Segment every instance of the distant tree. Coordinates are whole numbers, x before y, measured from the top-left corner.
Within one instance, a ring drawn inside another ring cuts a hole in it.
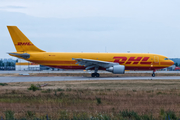
[[[174,64],[177,68],[178,66],[178,64],[177,62]]]
[[[6,66],[10,66],[12,64],[10,62],[6,62]]]
[[[4,67],[4,63],[2,61],[1,67]]]
[[[3,62],[1,58],[0,63],[0,67],[4,66],[3,65]]]
[[[15,67],[15,63],[13,62],[6,62],[6,66],[13,67]]]
[[[15,67],[15,63],[13,61],[12,63],[12,67]]]

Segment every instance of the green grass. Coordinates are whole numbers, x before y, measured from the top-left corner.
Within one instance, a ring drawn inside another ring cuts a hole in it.
[[[151,114],[143,114],[141,115],[134,111],[126,110],[119,111],[118,113],[103,113],[95,112],[97,113],[79,112],[72,112],[64,110],[60,110],[57,117],[52,116],[47,113],[46,115],[38,116],[37,116],[35,112],[29,111],[25,111],[23,117],[17,118],[15,116],[14,112],[10,110],[6,110],[4,113],[5,117],[6,120],[31,120],[44,119],[53,120],[57,119],[64,120],[155,120]],[[159,119],[165,119],[169,118],[173,120],[177,120],[178,118],[174,113],[173,111],[164,111],[163,115],[164,114],[165,114],[164,116],[160,116]]]
[[[64,89],[58,88],[57,91],[64,91]]]
[[[172,120],[180,118],[180,108],[177,106],[180,106],[179,99],[180,93],[179,84],[175,85],[174,81],[170,84],[175,86],[169,88],[168,84],[172,81],[166,82],[164,80],[160,87],[159,81],[110,81],[93,81],[92,83],[84,81],[86,82],[62,82],[48,83],[48,86],[41,88],[37,85],[41,83],[32,83],[35,85],[31,85],[31,83],[23,83],[23,85],[18,84],[20,89],[17,89],[17,84],[13,83],[8,83],[9,85],[4,87],[0,92],[0,105],[3,104],[3,107],[0,108],[0,114],[5,120],[5,115],[4,111],[12,111],[6,114],[12,116],[18,120],[22,118],[29,119],[46,119],[47,113],[49,119],[54,120],[59,119],[88,120],[128,120],[145,120],[164,119],[169,116]],[[159,87],[155,87],[151,85],[157,83]],[[13,87],[9,89],[10,85],[16,85]],[[34,89],[38,86],[38,90]],[[104,85],[99,85],[102,83]],[[130,83],[123,83],[128,82]],[[50,86],[55,85],[52,87]],[[29,88],[29,90],[26,89]]]
[[[35,90],[40,90],[40,86],[39,85],[35,86],[34,84],[30,84],[32,85],[28,88],[28,90],[37,91]]]
[[[7,86],[9,84],[5,83],[0,83],[0,86]]]

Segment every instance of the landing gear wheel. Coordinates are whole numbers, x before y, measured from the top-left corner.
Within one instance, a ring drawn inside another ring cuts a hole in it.
[[[100,76],[99,73],[96,73],[96,77],[99,77]]]
[[[93,73],[92,72],[91,77],[95,77],[96,75],[97,74]]]
[[[93,73],[92,72],[91,77],[99,77],[100,76],[99,73]]]
[[[153,72],[152,77],[155,77],[155,73],[154,74]]]

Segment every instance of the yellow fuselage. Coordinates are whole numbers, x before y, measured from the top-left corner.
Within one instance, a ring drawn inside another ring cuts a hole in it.
[[[119,65],[124,65],[126,70],[155,70],[165,68],[170,66],[174,64],[174,62],[168,59],[164,56],[155,54],[151,54],[131,53],[67,53],[45,52],[28,52],[29,55],[30,53],[30,58],[26,59],[24,59],[42,65],[53,67],[55,68],[70,69],[84,69],[84,66],[77,65],[75,60],[72,60],[72,58],[79,58],[97,60],[101,61],[114,62],[121,64]],[[21,54],[23,53],[21,52],[15,52]],[[21,58],[22,57],[16,56],[17,57]]]

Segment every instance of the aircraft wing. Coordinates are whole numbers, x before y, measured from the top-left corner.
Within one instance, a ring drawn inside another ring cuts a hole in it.
[[[87,59],[75,58],[73,58],[71,59],[77,61],[76,65],[77,64],[83,66],[87,67],[86,68],[86,70],[90,69],[94,67],[100,67],[107,68],[111,67],[115,65],[119,65],[119,63],[109,62],[97,60]]]

